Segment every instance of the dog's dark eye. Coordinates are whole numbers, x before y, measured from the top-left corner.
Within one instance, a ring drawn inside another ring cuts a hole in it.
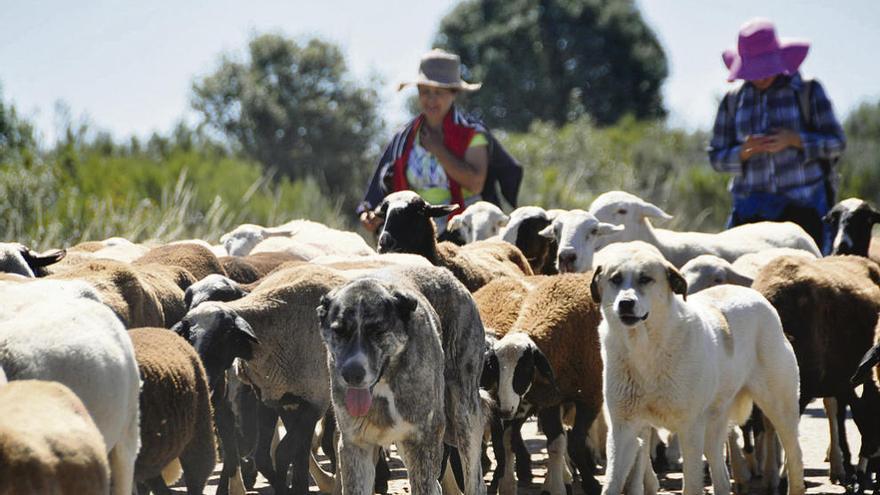
[[[614,285],[616,286],[621,284],[622,282],[622,277],[619,273],[612,276],[609,281]]]
[[[595,236],[598,232],[598,228],[594,228],[592,229],[591,229],[588,235],[592,235]]]
[[[643,275],[639,277],[638,282],[640,285],[644,285],[652,283],[654,279],[646,275]]]
[[[617,212],[617,214],[621,215],[625,215],[627,214],[627,210],[625,209],[619,209]]]

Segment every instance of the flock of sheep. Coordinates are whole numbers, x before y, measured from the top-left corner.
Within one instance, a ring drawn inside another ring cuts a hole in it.
[[[547,439],[548,462],[543,491],[555,495],[567,493],[578,478],[585,494],[658,493],[655,467],[683,467],[686,495],[703,493],[703,454],[708,461],[716,493],[730,491],[729,463],[736,493],[745,493],[757,477],[768,492],[786,485],[791,495],[804,493],[796,417],[813,398],[823,398],[830,422],[829,477],[859,494],[871,487],[880,451],[880,330],[880,268],[870,253],[871,228],[880,217],[866,202],[852,198],[839,203],[825,219],[836,229],[832,256],[823,257],[812,238],[794,223],[761,222],[713,234],[655,229],[651,220],[671,218],[661,208],[631,194],[615,190],[598,196],[586,211],[521,207],[507,215],[490,203],[478,202],[448,222],[453,242],[439,242],[432,218],[450,215],[452,207],[429,204],[411,191],[389,194],[375,212],[384,219],[375,250],[358,235],[300,219],[273,228],[244,224],[221,237],[221,246],[194,239],[147,247],[118,237],[40,253],[18,243],[0,243],[0,494],[165,494],[181,477],[189,494],[201,494],[220,454],[223,465],[217,494],[242,495],[261,472],[277,493],[305,494],[312,479],[324,493],[366,494],[388,490],[387,446],[394,443],[403,457],[413,494],[486,493],[485,473],[493,469],[488,491],[509,494],[531,479],[531,465],[519,428],[534,415]],[[863,439],[855,468],[842,430],[848,407]],[[318,448],[330,459],[330,472],[315,461]],[[658,440],[657,427],[672,431],[667,445]],[[598,464],[606,467],[606,486],[595,479]],[[494,449],[494,467],[484,452]]]

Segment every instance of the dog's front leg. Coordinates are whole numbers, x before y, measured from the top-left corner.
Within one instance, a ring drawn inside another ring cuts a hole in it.
[[[438,479],[440,475],[443,448],[439,437],[433,441],[405,441],[398,444],[399,450],[407,470],[412,495],[440,495],[441,491]],[[451,465],[446,467],[451,470]]]
[[[678,432],[682,451],[683,484],[682,495],[702,495],[704,486],[703,467],[703,457],[705,437],[705,429],[706,421],[695,421],[685,426]],[[727,431],[723,429],[722,432]]]
[[[346,439],[343,434],[340,444],[340,452],[338,466],[338,471],[341,476],[342,494],[347,495],[372,495],[374,486],[375,470],[375,461],[378,450],[378,446],[362,446],[354,443],[351,439]],[[337,488],[339,485],[339,480],[337,480]]]
[[[637,436],[640,428],[636,423],[611,416],[606,444],[606,453],[608,466],[606,472],[606,483],[602,495],[620,495],[634,462],[640,446]]]

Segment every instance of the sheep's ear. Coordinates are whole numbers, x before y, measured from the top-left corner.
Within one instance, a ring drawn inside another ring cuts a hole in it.
[[[511,218],[507,215],[503,215],[499,220],[496,225],[500,228],[507,226]]]
[[[441,217],[446,216],[454,212],[459,208],[459,204],[452,204],[450,205],[427,205],[425,210],[428,217]]]
[[[590,285],[590,290],[591,296],[593,301],[597,303],[601,303],[601,295],[599,279],[602,271],[602,267],[597,265],[594,269]]]
[[[876,344],[865,354],[856,371],[850,380],[853,385],[857,385],[865,383],[870,377],[872,368],[880,362],[880,343]]]
[[[687,291],[687,282],[686,280],[677,269],[670,265],[667,268],[667,275],[670,287],[673,293],[681,295],[686,301]]]
[[[607,235],[625,230],[625,225],[615,225],[608,223],[600,222],[598,225],[598,230],[597,235]]]
[[[545,238],[553,240],[556,237],[555,234],[554,224],[552,223],[537,233],[541,236]]]
[[[827,224],[834,226],[839,222],[840,211],[836,206],[822,217],[822,221]]]
[[[448,222],[447,226],[447,230],[452,231],[459,230],[462,226],[462,219],[461,215],[459,215],[454,217]]]
[[[537,370],[554,388],[557,388],[554,374],[551,366],[545,355],[536,346],[533,350],[534,365]]]
[[[237,331],[248,340],[254,343],[260,343],[257,337],[254,333],[252,327],[240,316],[236,315],[234,322],[234,326]]]
[[[66,249],[56,249],[47,251],[41,254],[22,246],[21,247],[21,253],[28,265],[33,269],[47,266],[61,261],[66,255]]]
[[[189,342],[190,334],[190,325],[188,321],[184,319],[177,323],[172,326],[170,330],[174,332]]]
[[[640,206],[640,211],[643,217],[648,217],[659,218],[668,220],[673,218],[673,217],[655,205],[651,203],[647,202],[643,202]]]
[[[415,297],[404,292],[395,290],[392,294],[395,308],[399,316],[404,322],[408,322],[418,303]]]
[[[494,349],[489,348],[484,355],[484,361],[483,368],[480,379],[480,388],[487,390],[491,389],[497,385],[500,379],[499,370],[500,369],[497,356]]]
[[[729,269],[728,283],[729,283],[746,287],[750,287],[754,279],[745,275],[739,272],[734,269]]]

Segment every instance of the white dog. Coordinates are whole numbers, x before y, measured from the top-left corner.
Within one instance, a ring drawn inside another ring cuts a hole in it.
[[[604,368],[604,393],[610,420],[607,448],[608,468],[603,494],[619,495],[638,451],[638,436],[649,425],[666,428],[680,435],[683,458],[684,495],[703,494],[702,454],[708,461],[715,495],[730,493],[730,481],[723,454],[730,421],[744,422],[754,400],[775,427],[785,451],[789,495],[804,494],[802,454],[798,441],[798,369],[795,355],[784,335],[777,312],[759,293],[748,288],[724,285],[708,289],[685,300],[688,284],[678,271],[652,246],[640,241],[613,245],[599,253],[591,285],[592,297],[601,304],[603,319],[600,330]],[[765,484],[774,490],[779,481],[778,473],[765,473]]]

